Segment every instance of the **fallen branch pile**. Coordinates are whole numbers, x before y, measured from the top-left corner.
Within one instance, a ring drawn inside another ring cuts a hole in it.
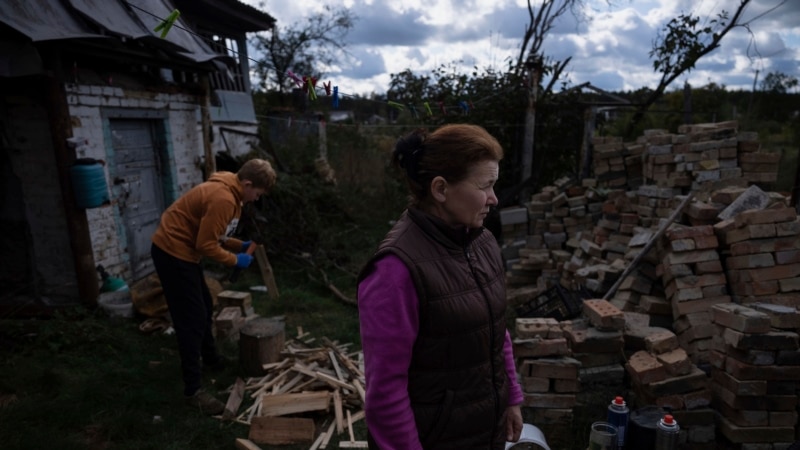
[[[239,379],[229,389],[229,396],[225,411],[219,418],[233,421],[250,426],[249,440],[237,439],[237,448],[256,449],[252,443],[276,445],[311,442],[310,450],[325,449],[333,435],[349,432],[349,441],[340,441],[340,448],[367,448],[366,441],[355,441],[352,424],[364,418],[364,382],[362,352],[348,353],[349,344],[340,344],[323,337],[319,344],[299,327],[297,338],[287,340],[281,353],[282,361],[263,365],[266,374],[262,377]],[[322,432],[316,434],[318,421]],[[243,404],[250,404],[240,412]]]

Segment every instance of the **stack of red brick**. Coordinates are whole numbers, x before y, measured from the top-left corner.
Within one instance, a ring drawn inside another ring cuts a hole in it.
[[[731,292],[739,303],[748,303],[762,301],[800,307],[800,225],[795,208],[787,207],[785,202],[777,202],[767,208],[746,210],[730,218],[717,223],[714,228],[722,243],[720,250],[723,257]]]
[[[713,405],[718,412],[718,430],[728,443],[739,445],[743,449],[786,449],[797,439],[795,429],[798,419],[798,390],[800,383],[800,355],[797,330],[800,325],[800,313],[794,308],[777,305],[754,303],[748,306],[734,304],[716,305],[711,309],[712,318],[719,330],[714,339],[714,348],[711,353]]]
[[[727,281],[717,250],[718,242],[711,225],[693,227],[673,226],[665,234],[667,243],[662,255],[659,269],[665,289],[666,298],[671,303],[673,320],[685,322],[685,325],[677,327],[680,346],[686,350],[696,364],[707,363],[711,344],[712,327],[708,311],[711,306],[720,303],[728,303],[732,301],[727,291]]]

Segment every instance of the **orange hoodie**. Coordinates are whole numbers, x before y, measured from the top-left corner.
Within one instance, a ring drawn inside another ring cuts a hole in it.
[[[242,241],[229,236],[236,230],[241,212],[243,188],[235,173],[227,172],[216,172],[206,181],[194,187],[168,207],[161,216],[160,223],[152,238],[153,243],[166,252],[175,257],[182,260],[199,263],[202,257],[206,257],[228,266],[234,266],[237,259],[235,253],[241,251]]]

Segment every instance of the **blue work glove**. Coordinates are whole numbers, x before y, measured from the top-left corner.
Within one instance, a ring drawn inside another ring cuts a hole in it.
[[[237,257],[236,267],[239,268],[247,268],[251,263],[254,257],[250,255],[245,253],[239,253],[235,256]]]
[[[249,240],[245,241],[243,241],[242,244],[241,252],[246,252],[251,244],[251,241]]]

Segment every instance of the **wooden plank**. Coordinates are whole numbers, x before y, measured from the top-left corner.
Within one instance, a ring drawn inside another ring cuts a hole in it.
[[[353,381],[353,385],[355,388],[362,402],[362,404],[365,403],[365,392],[364,388],[361,383],[358,379],[354,379]]]
[[[326,374],[322,372],[315,372],[315,377],[323,381],[335,388],[340,388],[348,390],[352,390],[353,386],[348,383],[342,381],[330,375]]]
[[[645,246],[629,265],[625,268],[623,272],[602,298],[606,300],[610,299],[628,275],[633,271],[652,248],[661,238],[672,223],[679,217],[682,212],[689,204],[694,197],[694,193],[690,192],[683,200],[679,206],[673,211],[667,220],[662,222],[656,234],[649,240]]]
[[[280,416],[297,413],[311,411],[328,410],[330,403],[331,395],[329,391],[312,391],[308,392],[273,395],[266,394],[261,397],[261,416]]]
[[[274,417],[262,416],[264,417],[254,417],[250,427],[248,439],[258,444],[280,445],[289,444],[295,444],[314,441],[314,436],[315,428],[313,419],[307,418],[296,418]]]
[[[367,441],[343,441],[339,443],[339,447],[342,448],[369,448],[368,443]]]
[[[333,434],[334,429],[336,425],[335,421],[329,425],[329,426],[325,433],[325,437],[320,445],[319,449],[325,449],[327,446]]]
[[[337,435],[338,434],[342,433],[344,429],[344,425],[343,408],[342,399],[339,390],[335,390],[333,394],[334,405],[335,419]]]
[[[267,255],[263,245],[258,245],[255,251],[256,256],[264,283],[267,287],[267,292],[271,300],[275,300],[278,299],[279,295],[277,284],[276,284],[272,267],[267,257]]]
[[[250,440],[241,438],[237,438],[235,442],[236,449],[241,450],[263,450]]]
[[[222,416],[223,420],[230,420],[235,417],[242,402],[244,394],[245,383],[242,379],[237,377],[229,396]]]
[[[353,442],[354,440],[354,433],[352,425],[353,423],[351,414],[349,410],[346,411],[347,417],[347,427],[349,435],[350,441]]]

